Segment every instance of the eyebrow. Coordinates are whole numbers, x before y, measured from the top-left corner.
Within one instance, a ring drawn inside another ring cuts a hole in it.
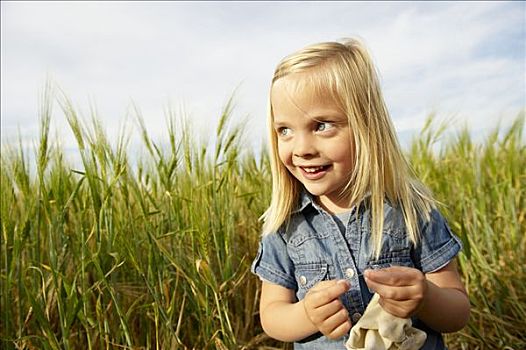
[[[320,121],[324,122],[329,121],[341,120],[346,119],[335,115],[328,115],[322,114],[324,115],[311,116],[311,119],[316,121]]]
[[[286,122],[276,121],[273,122],[273,127],[276,128],[286,126],[287,124]]]
[[[310,118],[316,121],[320,121],[324,122],[329,121],[346,121],[347,119],[346,115],[345,115],[340,112],[334,111],[327,113],[320,113],[310,116]]]
[[[347,119],[346,115],[342,114],[341,112],[335,111],[326,111],[328,112],[315,113],[317,114],[310,115],[307,117],[313,121],[323,122],[340,121],[347,121]],[[274,118],[273,125],[274,127],[285,126],[289,124],[285,121],[280,121],[275,115]]]

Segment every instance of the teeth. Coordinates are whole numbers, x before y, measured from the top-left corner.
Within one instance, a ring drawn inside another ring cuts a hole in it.
[[[306,168],[308,167],[303,167],[304,170],[308,173],[314,173],[324,168],[322,167],[324,166],[319,166],[317,167],[312,167]]]

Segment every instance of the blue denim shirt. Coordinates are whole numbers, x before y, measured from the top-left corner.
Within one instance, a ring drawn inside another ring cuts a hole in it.
[[[443,267],[457,255],[461,248],[460,240],[453,234],[443,216],[436,210],[431,211],[431,221],[420,225],[421,239],[417,246],[412,245],[406,233],[402,212],[385,203],[383,241],[381,253],[377,260],[374,256],[374,248],[372,244],[370,224],[371,211],[364,205],[354,208],[345,225],[345,232],[341,231],[333,217],[317,204],[309,193],[303,193],[300,198],[298,209],[293,212],[287,225],[283,225],[278,231],[262,238],[251,270],[262,279],[295,291],[297,300],[302,300],[309,289],[322,280],[339,279],[348,279],[352,288],[341,297],[341,301],[348,311],[352,322],[356,323],[365,310],[372,296],[364,280],[363,273],[367,268],[379,268],[398,265],[416,268],[425,273],[433,272]],[[318,333],[294,344],[294,349],[344,349],[349,335],[337,340],[331,340]],[[446,349],[441,334],[429,328],[417,318],[413,318],[413,325],[427,332],[427,340],[422,349]]]

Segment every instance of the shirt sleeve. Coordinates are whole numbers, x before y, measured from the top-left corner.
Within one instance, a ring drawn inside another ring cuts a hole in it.
[[[272,233],[263,237],[259,244],[258,252],[251,266],[251,271],[265,281],[279,285],[292,290],[297,290],[297,284],[294,275],[294,267],[293,263],[289,257],[287,251],[287,246],[285,241],[281,234],[277,233]]]
[[[435,208],[430,214],[430,220],[421,226],[421,231],[420,240],[412,253],[412,257],[416,267],[425,273],[429,273],[437,271],[449,263],[462,249],[462,245],[460,240],[451,230],[446,220]]]

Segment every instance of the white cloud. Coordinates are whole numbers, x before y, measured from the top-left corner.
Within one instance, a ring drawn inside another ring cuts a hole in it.
[[[157,139],[164,137],[165,123],[163,108],[170,102],[176,106],[182,103],[198,128],[213,129],[221,108],[238,84],[235,117],[252,116],[247,133],[249,141],[257,143],[264,137],[268,85],[275,65],[283,56],[310,43],[357,35],[365,39],[380,71],[386,99],[398,131],[406,133],[420,129],[428,112],[435,110],[442,115],[456,115],[459,119],[473,122],[476,128],[493,127],[496,115],[508,111],[512,114],[524,107],[525,52],[524,3],[475,2],[441,3],[284,2],[280,3],[176,2],[85,2],[2,2],[2,136],[15,133],[19,122],[23,134],[30,138],[38,130],[37,101],[39,91],[48,72],[81,109],[88,110],[88,96],[95,101],[105,126],[113,133],[122,122],[132,98],[140,108],[153,137]],[[55,123],[64,133],[63,142],[68,148],[75,144],[63,118],[58,114]]]

